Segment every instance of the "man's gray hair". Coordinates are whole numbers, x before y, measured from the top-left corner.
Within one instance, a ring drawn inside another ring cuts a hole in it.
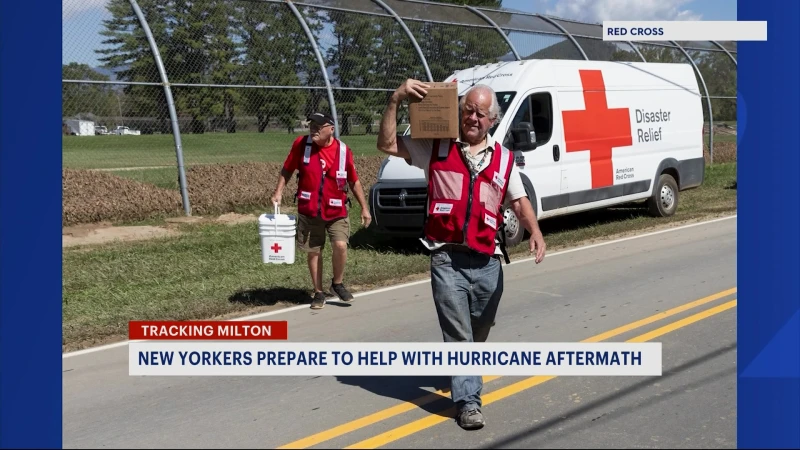
[[[461,98],[459,102],[459,109],[462,110],[467,97],[472,91],[477,90],[483,91],[489,95],[491,99],[491,103],[489,111],[489,118],[499,122],[502,118],[502,112],[501,112],[495,91],[490,86],[483,84],[476,84],[468,89]]]

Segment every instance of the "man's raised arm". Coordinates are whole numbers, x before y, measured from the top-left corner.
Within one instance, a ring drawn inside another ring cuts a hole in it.
[[[397,111],[401,103],[408,98],[412,98],[418,100],[423,98],[427,93],[427,89],[429,86],[417,80],[408,79],[392,94],[382,116],[378,134],[377,149],[389,155],[396,156],[403,158],[409,159],[410,155],[408,151],[404,146],[397,138]]]

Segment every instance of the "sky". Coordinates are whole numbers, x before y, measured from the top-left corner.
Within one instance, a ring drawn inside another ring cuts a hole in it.
[[[501,7],[520,11],[544,14],[575,20],[600,23],[604,20],[737,20],[737,0],[503,0]],[[108,0],[62,0],[62,59],[64,64],[72,62],[86,63],[94,67],[99,66],[94,49],[101,48],[103,37],[99,35],[103,20],[111,18],[104,7]],[[539,49],[538,48],[517,49],[521,53],[527,54]],[[549,45],[549,41],[537,40],[536,46]]]
[[[724,21],[737,20],[737,0],[732,0],[502,0],[502,8],[551,15],[574,20],[600,23],[604,20],[689,20]]]

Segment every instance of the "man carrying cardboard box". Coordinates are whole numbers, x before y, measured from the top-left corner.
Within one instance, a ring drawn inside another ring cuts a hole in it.
[[[496,234],[502,223],[501,208],[504,200],[509,201],[514,212],[531,235],[530,252],[535,254],[535,263],[540,263],[545,255],[545,243],[535,215],[510,152],[488,135],[488,131],[501,116],[495,93],[489,86],[479,85],[471,87],[453,109],[458,105],[460,138],[446,138],[448,132],[441,129],[442,137],[434,139],[413,139],[415,117],[411,117],[412,137],[398,137],[396,130],[396,112],[401,102],[407,99],[413,103],[426,97],[430,85],[410,78],[395,90],[389,101],[381,121],[377,146],[380,151],[410,160],[411,164],[424,170],[428,186],[428,204],[422,242],[430,250],[432,293],[443,337],[446,342],[485,342],[494,321],[503,289],[503,274]],[[457,407],[457,421],[463,429],[481,429],[485,423],[481,408],[482,376],[454,376],[451,380],[451,397]]]

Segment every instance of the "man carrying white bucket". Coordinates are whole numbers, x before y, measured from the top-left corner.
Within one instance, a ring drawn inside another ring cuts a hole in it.
[[[273,203],[280,204],[283,190],[295,171],[299,171],[297,198],[298,210],[297,240],[298,248],[307,253],[307,259],[314,290],[311,309],[319,309],[325,306],[326,299],[322,284],[323,262],[321,255],[328,234],[333,248],[333,277],[330,289],[345,302],[353,301],[353,297],[343,284],[350,230],[347,203],[348,187],[352,189],[361,207],[361,222],[364,227],[370,226],[371,218],[362,187],[353,160],[352,152],[344,143],[334,137],[334,119],[328,115],[317,112],[308,116],[310,133],[296,138],[285,161],[272,198]]]

